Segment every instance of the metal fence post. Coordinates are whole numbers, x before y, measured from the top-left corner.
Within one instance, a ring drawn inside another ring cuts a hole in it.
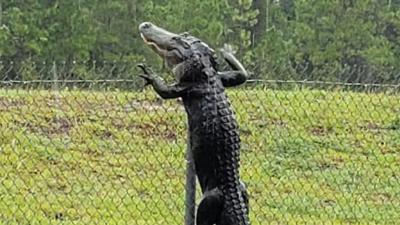
[[[196,205],[195,207],[196,187],[196,179],[195,168],[190,143],[190,137],[188,133],[187,147],[186,150],[186,182],[185,191],[186,195],[185,200],[185,225],[195,225],[195,211]]]
[[[56,107],[59,109],[61,108],[60,103],[59,89],[58,79],[59,81],[59,76],[57,70],[57,65],[55,61],[53,61],[52,71],[53,73],[53,82],[52,89],[53,93],[52,93],[55,100]],[[57,120],[59,116],[59,112],[57,112]]]

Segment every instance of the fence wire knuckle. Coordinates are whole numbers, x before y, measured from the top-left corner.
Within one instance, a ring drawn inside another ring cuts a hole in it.
[[[189,149],[185,111],[180,100],[161,100],[150,88],[145,87],[135,63],[125,62],[72,61],[58,62],[10,62],[0,61],[0,224],[57,224],[63,222],[67,224],[179,224],[194,225],[196,203],[200,197],[193,172],[193,165]],[[351,223],[396,224],[400,218],[399,204],[400,186],[400,94],[399,74],[393,69],[378,72],[370,68],[344,66],[342,70],[317,70],[306,63],[283,68],[273,65],[258,65],[248,69],[252,75],[244,86],[226,90],[238,120],[241,139],[241,174],[250,194],[250,217],[253,224],[334,224]],[[259,71],[271,67],[266,77],[260,76]]]

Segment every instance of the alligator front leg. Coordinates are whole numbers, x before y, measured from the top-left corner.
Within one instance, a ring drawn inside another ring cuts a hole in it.
[[[153,73],[153,72],[147,65],[143,64],[139,64],[138,67],[142,69],[144,73],[139,76],[143,78],[147,81],[146,82],[145,86],[149,84],[153,86],[154,90],[164,99],[168,99],[182,97],[187,90],[188,90],[189,86],[185,84],[179,83],[171,85],[166,85],[164,81],[157,75]]]
[[[224,87],[231,87],[240,85],[246,82],[247,78],[247,77],[243,72],[239,71],[225,71],[221,72],[218,72],[218,75],[220,78]]]
[[[226,71],[218,72],[218,74],[222,82],[225,87],[230,87],[239,85],[245,83],[248,77],[248,73],[247,72],[243,66],[236,58],[233,53],[231,46],[227,45],[225,45],[223,49],[221,49],[224,59],[230,66],[233,70],[231,71]]]

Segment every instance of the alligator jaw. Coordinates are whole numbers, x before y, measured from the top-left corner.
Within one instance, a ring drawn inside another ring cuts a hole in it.
[[[139,31],[141,36],[145,43],[154,47],[158,50],[166,51],[171,47],[173,38],[178,36],[180,36],[176,34],[168,31],[153,24],[149,22],[145,22],[139,25]]]
[[[153,41],[146,38],[143,33],[140,33],[141,37],[145,43],[146,44],[152,48],[153,48],[153,50],[161,56],[165,56],[167,53],[167,51],[163,49],[159,46],[158,46],[156,42]]]
[[[149,22],[145,22],[139,25],[139,30],[141,37],[145,43],[147,45],[157,54],[164,60],[171,69],[175,67],[183,61],[183,56],[182,51],[184,48],[179,40],[183,37],[182,36],[168,31],[153,24]]]

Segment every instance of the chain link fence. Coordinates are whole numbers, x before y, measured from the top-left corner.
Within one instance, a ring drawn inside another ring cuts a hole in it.
[[[36,65],[33,70],[16,70],[14,65],[1,63],[0,83],[0,224],[132,224],[136,225],[163,224],[183,224],[185,216],[185,180],[186,116],[180,100],[162,100],[149,88],[141,89],[142,81],[138,80],[133,64],[101,64],[104,66],[54,63]],[[276,224],[396,224],[400,219],[400,88],[398,84],[358,83],[276,80],[251,80],[246,85],[227,90],[239,123],[242,142],[241,161],[241,175],[250,193],[250,216],[253,225]],[[83,80],[80,75],[81,68],[93,67]],[[197,202],[201,197],[197,190]]]

